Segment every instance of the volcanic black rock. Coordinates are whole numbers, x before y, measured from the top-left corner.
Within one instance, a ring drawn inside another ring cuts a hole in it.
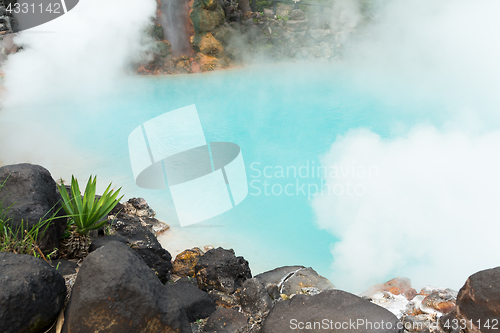
[[[41,242],[40,246],[43,251],[51,251],[58,246],[59,241],[65,230],[67,223],[67,219],[60,217],[65,214],[60,205],[60,196],[57,190],[56,184],[49,171],[41,166],[24,163],[25,164],[8,165],[0,168],[0,184],[5,183],[3,187],[0,191],[0,204],[4,209],[10,206],[6,214],[9,219],[8,224],[17,229],[23,222],[23,228],[28,229],[42,220],[48,219],[54,214],[59,217],[53,220],[41,238]]]
[[[239,288],[240,288],[245,280],[252,277],[248,262],[242,257],[236,257],[233,250],[226,250],[220,247],[219,248],[210,250],[200,257],[196,266],[195,267],[195,274],[200,288],[205,291],[214,290],[218,290],[227,293],[232,293]]]
[[[66,290],[64,278],[52,267],[42,260],[32,256],[0,252],[0,333],[15,333],[19,332],[34,333],[41,332],[53,323],[62,309],[66,294]]]

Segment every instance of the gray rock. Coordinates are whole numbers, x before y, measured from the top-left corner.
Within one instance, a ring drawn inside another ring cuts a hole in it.
[[[0,191],[0,202],[3,208],[11,207],[7,212],[7,217],[11,219],[8,224],[15,228],[19,227],[23,221],[24,228],[30,228],[39,222],[52,216],[55,211],[59,210],[57,216],[62,216],[66,213],[61,209],[60,202],[61,198],[57,190],[56,184],[49,171],[41,166],[24,163],[25,164],[9,165],[0,168],[0,184],[6,181],[3,187]],[[67,218],[60,217],[52,221],[42,237],[40,246],[43,251],[51,251],[57,247],[67,225]]]
[[[91,253],[84,259],[73,288],[72,295],[66,309],[63,333],[77,333],[100,332],[117,333],[130,332],[171,332],[190,333],[191,329],[185,309],[176,292],[168,289],[158,280],[153,272],[144,262],[138,254],[126,245],[119,242],[111,242]]]
[[[329,21],[332,19],[332,16],[324,13],[322,14],[315,14],[310,16],[309,18],[309,22],[308,24],[310,29],[329,29],[330,27]]]
[[[216,309],[216,305],[215,303],[208,294],[200,290],[194,285],[188,282],[177,282],[175,283],[166,285],[167,293],[170,297],[177,300],[179,305],[183,308],[189,321],[191,322],[209,317]]]
[[[254,20],[253,18],[249,18],[243,21],[243,25],[248,26],[252,26],[254,24]]]
[[[275,298],[276,294],[276,286],[280,294],[285,294],[289,296],[293,294],[314,294],[324,290],[335,289],[334,285],[327,279],[319,275],[311,268],[306,268],[303,266],[283,266],[260,274],[254,277],[262,283],[272,297]]]
[[[50,265],[56,269],[58,273],[59,273],[63,276],[69,275],[77,273],[78,264],[72,261],[66,260],[54,260],[50,262]]]
[[[274,15],[273,9],[271,9],[265,8],[264,11],[264,17],[270,18],[274,18],[275,14]]]
[[[201,1],[196,1],[193,5],[190,13],[190,17],[194,28],[195,34],[212,31],[223,23],[225,19],[225,15],[224,11],[220,5],[216,2],[216,8],[213,10],[208,10],[201,7]]]
[[[404,331],[397,329],[398,319],[389,311],[357,296],[340,290],[328,290],[314,296],[298,295],[288,300],[277,303],[263,322],[260,333],[306,332],[349,332],[370,333],[375,332],[394,333]]]
[[[262,316],[271,310],[273,303],[271,298],[263,284],[259,282],[259,280],[255,278],[252,278],[245,281],[241,289],[240,299],[240,303],[243,311],[249,314],[254,315]]]
[[[280,290],[285,280],[290,277],[294,273],[301,269],[306,268],[303,266],[284,266],[256,275],[255,278],[257,279],[263,284],[267,291],[269,295],[272,299],[278,299],[280,296]]]
[[[255,278],[259,280],[265,287],[272,285],[277,285],[275,286],[281,285],[282,282],[293,273],[305,268],[304,266],[282,266],[284,267],[279,267],[269,271],[256,275]]]
[[[307,26],[308,20],[290,20],[286,22],[286,29],[290,30],[291,31],[303,31],[307,29]]]
[[[327,279],[321,276],[315,271],[309,267],[300,270],[287,279],[284,283],[282,287],[281,293],[288,295],[297,294],[307,292],[307,288],[317,288],[319,291],[335,289],[335,286]]]
[[[20,332],[35,333],[42,332],[55,321],[63,307],[66,294],[66,290],[64,278],[52,267],[42,260],[32,256],[1,252],[0,257],[0,332],[7,333],[16,333]]]
[[[299,48],[295,53],[294,57],[299,60],[310,60],[311,58],[311,52],[309,49],[305,48]]]
[[[229,333],[242,332],[247,326],[248,321],[248,317],[244,314],[239,312],[235,309],[231,309],[219,308],[210,316],[204,328],[204,332],[209,333]]]
[[[296,34],[293,32],[289,31],[285,31],[283,34],[283,37],[287,39],[292,39],[296,38]]]
[[[327,38],[331,36],[332,36],[331,30],[327,29],[309,29],[308,31],[308,35],[313,39],[317,41],[325,40]]]
[[[290,16],[290,20],[303,20],[305,19],[305,15],[302,10],[299,9],[295,9],[291,11],[289,15]]]
[[[220,291],[216,290],[210,290],[208,294],[214,300],[217,305],[223,307],[227,308],[234,307],[238,306],[239,302],[238,298],[234,295],[228,295]]]
[[[172,269],[171,256],[169,252],[163,248],[149,228],[144,226],[141,218],[122,213],[117,214],[112,226],[116,234],[126,239],[127,244],[131,246],[141,257],[144,261],[156,274],[162,283],[166,283],[170,277],[170,270]]]
[[[279,16],[284,16],[289,15],[292,10],[293,10],[293,6],[291,5],[286,4],[282,3],[278,3],[277,7],[277,11],[276,15]]]
[[[171,44],[165,41],[155,41],[153,45],[153,50],[154,54],[165,57],[166,56],[170,54],[171,54]]]
[[[89,253],[94,251],[101,247],[102,247],[109,243],[114,241],[116,242],[120,242],[124,244],[128,243],[127,242],[127,239],[121,236],[117,235],[108,235],[110,236],[100,237],[98,238],[93,241],[92,242],[89,247]]]

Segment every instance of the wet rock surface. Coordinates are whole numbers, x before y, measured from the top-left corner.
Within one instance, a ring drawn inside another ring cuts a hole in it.
[[[62,276],[50,265],[40,259],[27,255],[0,252],[0,332],[6,333],[29,332],[41,332],[51,326],[63,308],[66,291],[65,282]]]

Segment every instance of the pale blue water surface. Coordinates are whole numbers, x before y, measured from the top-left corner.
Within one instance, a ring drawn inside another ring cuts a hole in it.
[[[249,182],[256,180],[249,188],[249,195],[239,206],[221,215],[186,229],[205,244],[232,248],[250,262],[254,274],[281,265],[297,264],[311,266],[324,276],[330,276],[332,257],[330,247],[336,240],[335,236],[317,227],[310,199],[307,194],[297,193],[293,195],[256,195],[266,178],[257,171],[266,167],[320,165],[319,158],[329,150],[337,135],[346,133],[350,129],[364,127],[384,137],[390,137],[397,128],[412,126],[417,123],[430,122],[439,125],[445,119],[440,103],[430,98],[424,98],[395,85],[381,94],[375,80],[370,83],[354,79],[350,70],[339,66],[285,64],[229,70],[203,74],[156,77],[131,77],[118,86],[114,95],[96,99],[45,106],[53,111],[57,109],[60,123],[65,125],[60,137],[72,142],[76,148],[91,153],[95,158],[73,172],[83,180],[91,174],[97,174],[102,181],[112,181],[123,188],[126,198],[143,196],[158,213],[156,217],[171,225],[181,238],[183,232],[179,226],[168,190],[144,190],[135,185],[129,161],[127,142],[130,132],[145,121],[169,111],[192,104],[196,105],[207,141],[224,141],[236,143],[241,147]],[[298,180],[300,184],[319,183],[319,178],[273,178],[268,183],[285,185]]]

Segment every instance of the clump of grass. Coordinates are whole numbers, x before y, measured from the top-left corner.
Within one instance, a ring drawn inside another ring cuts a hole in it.
[[[56,216],[57,212],[53,214],[50,218],[40,221],[29,228],[28,224],[21,220],[21,224],[17,226],[12,226],[10,222],[12,219],[8,217],[8,212],[11,207],[3,207],[3,202],[0,202],[0,252],[10,252],[20,254],[25,254],[32,255],[36,257],[41,257],[46,260],[44,255],[39,246],[39,241],[45,232],[50,223]],[[8,179],[6,180],[0,184],[0,191],[3,187]]]
[[[37,257],[45,257],[39,247],[39,240],[45,231],[49,224],[49,220],[40,221],[28,229],[28,225],[25,225],[23,220],[20,225],[16,227],[12,227],[8,224],[8,220],[0,219],[0,252],[10,252],[20,254],[28,254]]]

